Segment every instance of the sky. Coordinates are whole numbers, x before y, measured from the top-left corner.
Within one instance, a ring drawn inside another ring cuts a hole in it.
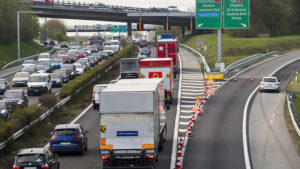
[[[151,7],[166,8],[169,6],[177,6],[178,9],[182,11],[187,11],[195,8],[195,4],[196,0],[71,0],[69,1],[71,2],[90,3],[99,2],[110,5],[128,6],[137,7],[143,7],[147,8]],[[108,24],[109,22],[90,21],[76,20],[65,19],[63,20],[67,27],[76,25],[87,25],[104,24]],[[44,18],[40,18],[40,23],[43,24],[45,20]],[[63,1],[68,2],[69,0],[65,0]],[[59,0],[60,2],[64,0]]]

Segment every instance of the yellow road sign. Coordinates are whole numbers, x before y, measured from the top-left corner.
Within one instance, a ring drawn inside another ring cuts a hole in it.
[[[222,74],[205,74],[205,79],[208,80],[211,78],[214,80],[220,80],[224,79],[224,75]]]
[[[100,132],[102,133],[106,133],[106,125],[101,125],[100,128]]]

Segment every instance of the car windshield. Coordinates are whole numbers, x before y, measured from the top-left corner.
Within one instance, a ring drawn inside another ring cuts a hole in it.
[[[0,102],[0,109],[5,109],[6,107],[6,102]]]
[[[1,86],[5,85],[5,80],[4,79],[0,79],[0,84]]]
[[[40,62],[39,64],[41,65],[48,66],[49,66],[49,62]]]
[[[141,50],[145,52],[148,52],[150,50],[147,48],[142,48]]]
[[[28,73],[24,73],[20,72],[18,73],[17,74],[16,72],[15,77],[21,78],[24,77],[28,77]]]
[[[48,58],[50,56],[48,55],[40,55],[39,58]]]
[[[111,42],[111,45],[119,45],[119,42]]]
[[[60,50],[56,53],[59,54],[64,54],[68,52],[65,50]]]
[[[35,67],[37,68],[35,69],[40,70],[45,70],[45,66],[41,65],[39,65]]]
[[[61,59],[55,59],[54,58],[53,63],[63,63],[63,60]]]
[[[66,70],[72,70],[73,68],[73,66],[71,65],[64,65],[60,68]]]
[[[276,82],[276,79],[272,78],[264,78],[264,82]]]
[[[35,62],[31,60],[26,60],[25,59],[24,64],[33,64]]]
[[[59,130],[55,130],[54,136],[72,136],[80,134],[79,133],[77,129],[57,129]]]
[[[51,78],[60,78],[60,74],[58,73],[52,73],[51,76]]]
[[[78,68],[82,68],[82,65],[80,64],[75,64],[75,67]]]
[[[105,48],[104,46],[104,50],[114,50],[114,47],[110,46],[106,46]]]
[[[78,52],[76,53],[81,54],[85,54],[85,50],[78,50]]]
[[[46,82],[46,78],[47,80],[46,76],[30,76],[29,78],[29,82]]]
[[[72,41],[71,46],[79,46],[79,43],[75,42],[73,42]]]
[[[6,91],[3,97],[4,98],[9,98],[7,99],[12,98],[21,98],[22,96],[22,91]]]
[[[42,154],[25,154],[21,155],[18,155],[16,161],[16,163],[40,163],[44,162],[44,155]]]
[[[91,57],[92,56],[97,57],[99,56],[99,53],[92,53]]]
[[[76,53],[68,53],[68,55],[71,59],[72,58],[76,57]]]
[[[24,67],[23,69],[22,67],[22,72],[33,71],[35,69],[32,67]]]

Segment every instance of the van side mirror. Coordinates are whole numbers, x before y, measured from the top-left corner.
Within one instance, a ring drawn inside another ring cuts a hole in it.
[[[53,135],[54,133],[55,132],[50,132],[50,135]]]

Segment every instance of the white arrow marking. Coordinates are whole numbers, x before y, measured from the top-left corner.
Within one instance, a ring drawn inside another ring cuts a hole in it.
[[[202,27],[203,23],[199,24],[198,23],[198,27]]]
[[[246,24],[242,23],[240,24],[244,27],[248,26]]]

